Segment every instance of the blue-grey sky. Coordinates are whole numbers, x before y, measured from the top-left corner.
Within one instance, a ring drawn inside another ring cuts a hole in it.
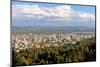
[[[19,2],[13,1],[12,4],[12,25],[15,26],[81,26],[94,27],[95,25],[95,6],[89,6],[75,5],[55,4],[51,3],[53,4],[47,3],[42,3],[26,2]]]

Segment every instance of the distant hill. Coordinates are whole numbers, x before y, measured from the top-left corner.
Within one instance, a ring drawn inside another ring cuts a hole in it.
[[[60,27],[54,26],[56,27],[52,26],[34,26],[20,27],[14,27],[13,25],[12,30],[12,32],[95,32],[95,28],[91,27],[75,26],[66,26]]]

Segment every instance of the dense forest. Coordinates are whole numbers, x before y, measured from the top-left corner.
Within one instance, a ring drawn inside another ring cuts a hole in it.
[[[13,53],[12,58],[13,56],[12,62],[13,66],[31,65],[44,64],[53,64],[62,63],[66,63],[81,62],[96,61],[96,45],[95,38],[87,38],[89,39],[84,39],[79,42],[78,42],[75,44],[65,44],[64,46],[54,47],[37,48],[29,48],[25,50],[23,50],[19,52],[14,52],[13,50],[12,55]]]

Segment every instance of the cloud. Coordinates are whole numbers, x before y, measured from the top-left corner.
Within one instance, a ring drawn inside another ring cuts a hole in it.
[[[72,8],[70,5],[64,5],[51,7],[47,7],[38,5],[34,5],[22,4],[13,4],[12,7],[12,17],[15,19],[26,19],[24,20],[29,19],[38,19],[53,20],[60,20],[69,21],[67,22],[72,21],[78,22],[83,21],[87,21],[91,20],[94,21],[95,20],[95,16],[92,14],[88,13],[84,13],[80,11],[76,11],[73,9]]]

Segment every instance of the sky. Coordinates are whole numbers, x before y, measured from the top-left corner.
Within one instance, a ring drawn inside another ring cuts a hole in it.
[[[95,6],[77,5],[65,4],[46,3],[42,3],[28,2],[20,2],[12,1],[12,26],[82,26],[91,27],[95,27]]]

